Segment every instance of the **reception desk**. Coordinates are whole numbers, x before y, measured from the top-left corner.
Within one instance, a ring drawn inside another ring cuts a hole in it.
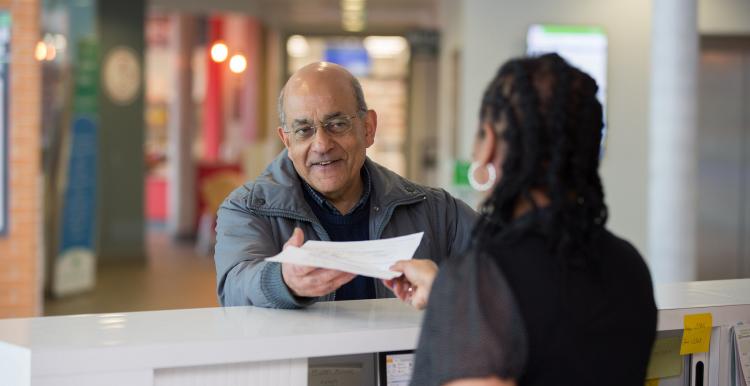
[[[307,385],[308,358],[315,358],[412,349],[416,346],[422,314],[394,299],[321,303],[303,310],[274,310],[244,307],[178,310],[0,320],[0,386],[33,385],[37,386],[98,385],[120,386],[173,385]],[[692,313],[712,312],[715,327],[712,341],[709,385],[724,385],[728,372],[728,362],[724,356],[729,326],[741,320],[750,321],[750,279],[670,284],[656,287],[660,331],[681,330],[683,315]]]

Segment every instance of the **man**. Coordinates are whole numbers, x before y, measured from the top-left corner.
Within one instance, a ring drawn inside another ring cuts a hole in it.
[[[377,125],[377,114],[367,108],[359,82],[344,68],[334,64],[322,62],[307,65],[292,76],[282,90],[279,100],[280,127],[276,130],[286,148],[255,181],[247,183],[231,193],[218,210],[216,251],[217,291],[222,306],[251,305],[275,308],[300,308],[319,300],[342,300],[380,298],[394,296],[380,281],[334,270],[268,262],[264,259],[276,255],[287,245],[301,246],[305,239],[341,241],[354,241],[394,237],[424,231],[424,237],[414,256],[438,261],[465,248],[476,215],[466,204],[453,198],[444,191],[416,185],[366,158],[366,149],[373,144]]]

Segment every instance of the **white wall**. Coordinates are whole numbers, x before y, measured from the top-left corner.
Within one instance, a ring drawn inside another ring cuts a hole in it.
[[[439,66],[438,104],[439,108],[437,112],[438,116],[438,158],[440,173],[439,185],[445,187],[450,186],[452,180],[453,160],[458,156],[455,141],[457,134],[455,124],[458,120],[457,112],[453,102],[462,100],[457,93],[455,74],[459,69],[453,57],[461,51],[464,43],[463,38],[463,5],[461,0],[440,0],[439,15],[441,30]]]
[[[462,60],[460,72],[459,139],[458,156],[465,159],[470,158],[471,146],[475,134],[480,99],[486,85],[503,62],[525,52],[525,35],[530,24],[538,23],[575,24],[602,26],[609,37],[608,88],[608,131],[607,150],[601,169],[610,216],[609,228],[631,242],[644,254],[647,249],[647,133],[648,127],[651,14],[651,4],[649,0],[613,1],[583,0],[539,0],[522,2],[511,0],[465,0],[461,12],[456,12],[461,19],[448,21],[461,29]],[[440,98],[450,98],[444,92]]]

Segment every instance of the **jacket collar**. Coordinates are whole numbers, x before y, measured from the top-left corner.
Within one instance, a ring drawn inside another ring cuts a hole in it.
[[[245,185],[251,192],[247,205],[252,209],[260,211],[271,211],[296,217],[302,217],[311,221],[316,218],[303,196],[303,187],[300,179],[285,148],[255,181]],[[369,159],[364,160],[373,186],[371,200],[371,208],[386,208],[390,205],[395,205],[419,199],[425,195],[424,188],[402,177]]]

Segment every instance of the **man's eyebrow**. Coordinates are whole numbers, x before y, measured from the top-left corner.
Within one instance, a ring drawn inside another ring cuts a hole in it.
[[[324,122],[329,120],[335,118],[341,117],[345,115],[343,112],[334,112],[326,115],[324,117],[322,121]]]
[[[298,118],[300,119],[296,119],[293,121],[293,125],[309,125],[311,122],[311,120],[307,118]]]

